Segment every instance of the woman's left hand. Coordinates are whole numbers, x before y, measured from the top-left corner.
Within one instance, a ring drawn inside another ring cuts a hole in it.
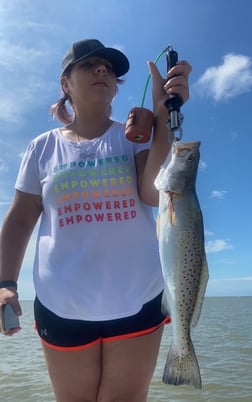
[[[188,78],[190,73],[192,69],[190,65],[187,61],[178,61],[176,66],[172,67],[167,74],[167,79],[164,79],[161,75],[156,65],[152,62],[148,62],[149,71],[150,71],[152,78],[153,90],[152,88],[153,104],[153,112],[155,117],[158,117],[160,115],[165,115],[167,118],[168,111],[164,104],[166,99],[172,94],[178,95],[182,99],[184,104],[189,98],[189,89]]]

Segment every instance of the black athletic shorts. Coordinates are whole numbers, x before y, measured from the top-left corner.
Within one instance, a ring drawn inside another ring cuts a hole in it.
[[[35,323],[35,327],[44,344],[51,348],[58,350],[82,350],[102,341],[106,342],[134,337],[150,333],[154,331],[166,323],[170,323],[170,317],[163,316],[161,312],[161,307],[162,293],[149,302],[143,305],[142,309],[136,314],[132,316],[124,318],[105,321],[87,321],[72,319],[67,319],[59,317],[43,306],[36,296],[34,304]]]

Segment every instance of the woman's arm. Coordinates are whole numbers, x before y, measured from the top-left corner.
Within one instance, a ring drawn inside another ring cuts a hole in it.
[[[13,202],[6,216],[2,226],[0,237],[0,281],[7,281],[5,280],[17,281],[27,245],[33,230],[43,209],[42,205],[41,196],[28,194],[20,191],[16,191]],[[17,298],[17,294],[15,288],[8,285],[6,288],[0,288],[0,304],[11,303],[18,315],[21,311]]]

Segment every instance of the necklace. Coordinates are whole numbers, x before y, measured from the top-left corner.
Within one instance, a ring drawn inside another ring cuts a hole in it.
[[[65,127],[67,131],[66,133],[62,132],[63,136],[64,136],[69,139],[74,138],[74,140],[79,146],[83,140],[88,138],[83,137],[75,130],[67,126]],[[104,129],[100,131],[104,132],[111,126],[112,122],[113,121],[109,120],[108,123]],[[92,138],[88,139],[90,140],[94,139]]]

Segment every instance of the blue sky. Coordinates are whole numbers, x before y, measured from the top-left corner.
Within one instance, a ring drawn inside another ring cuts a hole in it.
[[[49,106],[60,97],[59,78],[61,59],[72,42],[84,38],[98,38],[106,45],[116,47],[126,53],[132,66],[126,80],[113,104],[113,118],[125,122],[129,110],[134,106],[140,106],[148,73],[146,62],[154,59],[170,43],[178,53],[180,59],[187,59],[193,68],[190,78],[191,94],[190,100],[182,109],[184,116],[184,141],[201,140],[201,159],[197,182],[197,188],[205,223],[206,248],[210,275],[207,296],[231,296],[252,295],[252,237],[251,198],[252,194],[251,163],[252,138],[251,131],[252,119],[252,52],[251,47],[252,27],[251,23],[252,5],[251,0],[159,0],[97,1],[75,0],[69,1],[55,0],[0,0],[0,149],[0,224],[13,198],[13,190],[21,156],[28,142],[38,134],[58,125],[49,115]],[[35,232],[26,253],[19,282],[20,299],[33,298],[32,267]],[[158,61],[159,70],[165,75],[165,56]],[[151,107],[151,87],[147,93],[145,107]]]

